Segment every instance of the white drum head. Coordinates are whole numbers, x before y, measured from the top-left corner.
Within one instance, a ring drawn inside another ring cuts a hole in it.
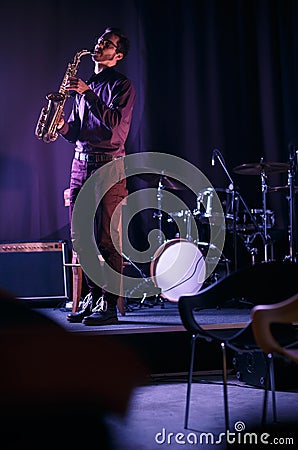
[[[205,261],[202,253],[194,243],[184,239],[173,239],[161,245],[156,252],[150,267],[151,276],[156,286],[161,289],[161,295],[171,301],[177,302],[182,295],[195,295],[200,289],[205,281],[206,271]]]

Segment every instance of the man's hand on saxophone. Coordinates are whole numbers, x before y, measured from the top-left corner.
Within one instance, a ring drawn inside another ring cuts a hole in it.
[[[59,120],[58,124],[57,125],[57,131],[61,134],[63,135],[67,133],[69,129],[68,123],[61,117]]]
[[[69,77],[68,83],[65,87],[65,90],[69,90],[68,91],[72,90],[78,92],[79,94],[83,94],[87,91],[91,89],[90,88],[82,79],[72,76],[73,77]],[[68,128],[68,123],[61,117],[58,123],[57,129],[60,134],[65,134],[68,132],[69,126]]]
[[[83,94],[88,90],[90,90],[90,88],[82,79],[75,77],[70,77],[67,85],[65,88],[67,90],[73,90],[79,93],[79,94]]]

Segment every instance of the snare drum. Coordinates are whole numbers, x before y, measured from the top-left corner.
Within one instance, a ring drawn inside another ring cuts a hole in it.
[[[173,239],[166,242],[159,247],[155,253],[150,266],[150,274],[155,285],[161,289],[161,296],[173,302],[178,302],[180,296],[185,295],[195,295],[202,287],[207,279],[210,279],[211,273],[215,268],[221,256],[215,246],[213,246],[213,252],[209,252],[210,246],[206,243],[195,244],[185,239]]]

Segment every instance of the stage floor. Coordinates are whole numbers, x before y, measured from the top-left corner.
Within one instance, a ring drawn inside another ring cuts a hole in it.
[[[189,368],[190,348],[190,337],[183,325],[180,316],[177,302],[165,302],[147,306],[140,304],[130,304],[124,315],[118,315],[119,323],[115,325],[97,326],[87,326],[81,323],[68,323],[67,316],[72,308],[61,305],[49,308],[44,307],[36,308],[38,312],[57,324],[67,331],[76,335],[88,336],[93,335],[97,337],[100,349],[101,339],[106,337],[127,346],[133,350],[148,369],[149,374],[165,374],[182,373],[187,374]],[[221,330],[228,335],[232,330],[244,328],[250,320],[250,307],[239,302],[228,307],[213,309],[205,309],[196,314],[196,318],[202,327],[211,330]],[[198,354],[195,360],[194,371],[222,371],[222,355],[220,346],[216,343],[201,340],[196,350]],[[235,352],[231,349],[227,349],[227,361],[228,369],[233,372],[238,371],[243,372],[243,376],[247,376],[246,369],[246,363],[243,359],[239,370],[235,365]],[[263,375],[261,366],[259,375],[258,363],[256,363],[256,372],[250,376],[256,379]]]
[[[64,305],[50,308],[37,308],[38,311],[60,325],[68,331],[78,333],[115,334],[157,333],[178,332],[185,331],[179,313],[177,302],[164,301],[160,302],[135,303],[128,304],[125,309],[125,315],[118,314],[119,323],[117,325],[97,326],[87,326],[81,323],[69,323],[67,320],[67,314],[72,310]],[[199,324],[209,329],[238,328],[242,328],[250,320],[250,311],[248,307],[240,305],[236,307],[231,307],[212,310],[205,309],[198,314]]]

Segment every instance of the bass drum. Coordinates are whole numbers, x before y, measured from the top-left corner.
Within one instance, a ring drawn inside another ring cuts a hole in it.
[[[228,272],[226,271],[222,274],[216,274],[214,270],[221,257],[217,248],[206,243],[194,243],[185,239],[177,238],[168,241],[162,244],[157,250],[154,255],[150,265],[150,275],[154,283],[161,291],[161,296],[173,302],[178,302],[180,296],[187,295],[194,295],[199,292],[202,287],[215,281],[223,276]]]

